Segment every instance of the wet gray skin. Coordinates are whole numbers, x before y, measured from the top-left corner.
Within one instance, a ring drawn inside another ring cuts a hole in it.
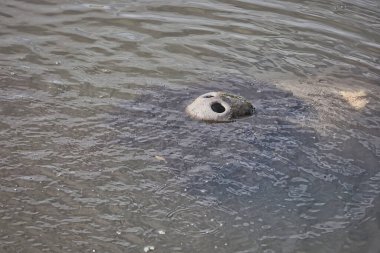
[[[230,104],[231,108],[232,108],[231,119],[236,119],[253,115],[255,111],[255,109],[251,102],[244,98],[244,97],[232,94],[227,93],[223,93],[221,96],[224,101],[229,104]]]

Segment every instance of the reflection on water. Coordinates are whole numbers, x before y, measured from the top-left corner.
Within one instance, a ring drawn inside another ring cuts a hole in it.
[[[379,104],[380,56],[379,3],[371,0],[355,1],[213,1],[198,3],[179,1],[96,1],[8,0],[0,3],[0,232],[1,252],[142,252],[151,244],[156,252],[377,252],[380,248],[380,201],[379,138],[380,115]],[[223,90],[243,95],[253,102],[258,111],[255,116],[227,124],[208,124],[192,121],[182,112],[192,98],[211,90]],[[340,95],[340,91],[360,92],[369,103],[360,109],[351,107]]]

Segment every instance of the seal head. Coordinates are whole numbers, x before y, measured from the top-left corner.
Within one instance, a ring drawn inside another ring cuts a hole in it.
[[[210,122],[229,122],[239,118],[252,115],[254,112],[254,108],[252,104],[244,98],[240,96],[235,95],[224,92],[210,92],[200,96],[194,100],[191,104],[186,107],[186,113],[192,118],[198,120]]]

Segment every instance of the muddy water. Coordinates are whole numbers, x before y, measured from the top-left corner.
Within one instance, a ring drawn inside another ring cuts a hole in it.
[[[334,252],[378,252],[380,233],[380,105],[380,23],[379,2],[374,0],[350,1],[200,1],[160,1],[2,0],[0,7],[0,252],[144,252],[144,247],[153,246],[155,252]],[[192,121],[183,114],[184,108],[191,99],[211,90],[224,90],[243,95],[253,102],[257,110],[256,116],[227,124],[208,124]],[[361,106],[350,105],[341,95],[341,91],[360,92]]]

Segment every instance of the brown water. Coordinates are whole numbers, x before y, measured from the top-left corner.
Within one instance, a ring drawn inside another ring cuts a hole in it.
[[[146,245],[154,246],[154,252],[262,252],[266,253],[321,252],[380,252],[380,222],[380,5],[377,0],[309,1],[165,1],[1,0],[0,8],[0,252],[143,252]],[[192,121],[183,113],[186,104],[194,97],[212,90],[223,90],[243,95],[255,104],[256,116],[227,124],[208,124]],[[341,91],[362,92],[367,104],[362,108],[353,108],[340,95]]]

